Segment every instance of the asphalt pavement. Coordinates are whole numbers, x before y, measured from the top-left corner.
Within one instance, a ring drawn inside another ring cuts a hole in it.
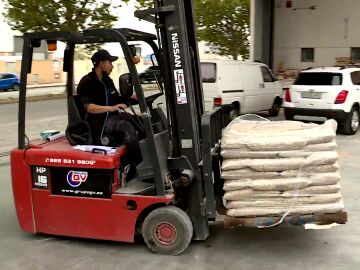
[[[48,99],[60,98],[65,97],[65,85],[63,84],[50,84],[48,85],[40,85],[28,86],[27,91],[27,97],[29,101],[33,101],[37,100]],[[18,102],[19,95],[19,91],[14,91],[8,90],[10,91],[4,91],[0,92],[0,104],[5,104],[14,103]]]
[[[232,229],[224,229],[220,220],[212,224],[210,236],[206,241],[193,241],[182,255],[174,257],[158,255],[150,252],[143,242],[131,244],[38,234],[31,234],[21,231],[18,225],[12,196],[9,166],[0,167],[1,180],[0,185],[1,194],[0,199],[0,269],[27,270],[43,270],[48,269],[55,270],[128,269],[137,270],[157,269],[178,270],[188,269],[225,270],[266,270],[289,270],[354,270],[360,268],[360,215],[359,202],[360,184],[358,177],[360,166],[360,133],[354,136],[346,136],[338,135],[337,140],[339,148],[342,190],[349,218],[348,223],[326,230],[306,230],[302,227],[289,227],[283,226],[265,229],[244,228]]]
[[[286,270],[290,268],[294,270],[354,270],[360,268],[360,210],[359,205],[360,183],[359,179],[360,161],[360,132],[353,136],[337,135],[342,191],[349,219],[347,223],[327,230],[306,230],[302,227],[291,227],[283,226],[265,229],[244,228],[232,229],[224,229],[221,217],[211,225],[211,231],[209,239],[199,242],[193,241],[182,255],[174,257],[157,255],[150,252],[143,242],[131,244],[38,234],[25,233],[19,228],[12,197],[10,168],[9,164],[3,163],[0,167],[0,188],[2,192],[0,198],[0,269],[28,270],[59,269],[63,270],[98,269],[165,269],[170,270],[180,269],[233,270],[263,270],[267,269]],[[26,107],[29,112],[27,133],[31,136],[38,136],[41,129],[61,129],[66,125],[65,100],[52,100],[51,95],[49,101],[32,102]],[[8,116],[17,112],[16,104],[1,105],[0,115],[4,116],[0,122],[0,140],[2,149],[9,149],[17,143],[17,126],[16,117]],[[28,94],[40,97],[48,95],[48,90],[29,90]],[[13,97],[14,101],[18,92],[0,93],[0,100]],[[59,85],[55,91],[60,95],[64,89]],[[48,108],[57,108],[50,113]],[[46,112],[39,110],[45,106]],[[280,116],[274,120],[284,119]]]

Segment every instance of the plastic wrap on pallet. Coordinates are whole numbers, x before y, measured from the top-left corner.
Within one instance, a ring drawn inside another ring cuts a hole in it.
[[[235,218],[262,216],[279,216],[280,221],[290,214],[305,215],[320,213],[336,213],[344,210],[343,200],[340,191],[340,179],[336,141],[336,121],[328,120],[323,125],[313,124],[307,124],[295,121],[281,121],[277,122],[245,120],[240,118],[234,121],[225,129],[222,139],[222,177],[224,181],[224,198],[227,211],[227,216]]]
[[[340,179],[340,175],[337,173],[325,173],[321,174],[318,174],[314,176],[306,176],[291,178],[285,178],[263,179],[250,179],[252,178],[225,181],[223,189],[226,191],[230,191],[239,190],[247,188],[251,188],[256,191],[291,191],[303,189],[312,186],[323,186],[335,185],[339,183]]]
[[[309,187],[310,186],[324,186],[333,185],[337,184],[340,180],[340,175],[337,171],[336,173],[321,173],[307,174],[295,177],[279,178],[258,179],[246,178],[225,181],[223,189],[226,191],[236,190],[240,190],[249,187],[255,190],[272,191],[276,190],[285,191]]]
[[[222,149],[236,149],[248,151],[275,151],[280,150],[284,151],[295,150],[299,150],[303,149],[307,146],[316,144],[329,143],[333,142],[336,136],[336,132],[337,123],[333,120],[328,120],[323,125],[307,124],[295,121],[279,121],[275,122],[267,121],[243,121],[239,124],[233,123],[225,129],[222,139]]]
[[[243,209],[244,208],[253,207],[270,208],[279,206],[281,207],[285,205],[290,205],[299,206],[307,204],[314,204],[331,203],[338,202],[342,197],[338,191],[337,193],[327,194],[320,194],[309,196],[304,196],[297,198],[295,202],[294,202],[292,197],[258,198],[245,199],[241,200],[232,201],[228,201],[226,205],[229,209],[232,208],[239,208]]]
[[[325,152],[316,152],[306,157],[275,158],[269,159],[252,159],[248,158],[228,159],[224,159],[222,166],[222,170],[226,171],[229,170],[234,170],[248,168],[260,172],[292,170],[298,170],[303,167],[307,167],[317,165],[329,165],[335,163],[339,157],[335,151],[327,151]]]
[[[259,179],[264,178],[262,179],[275,178],[281,178],[296,177],[300,171],[296,170],[290,170],[271,172],[260,172],[247,168],[243,169],[226,171],[222,171],[222,178],[227,180],[236,179],[250,178],[255,179]],[[308,167],[302,167],[302,175],[310,175],[320,173],[327,173],[336,172],[339,170],[339,166],[337,162],[327,165],[314,166]]]
[[[318,151],[322,151],[322,153],[326,153],[326,151],[331,152],[332,152],[337,149],[331,149],[330,145],[326,150],[314,150],[304,150],[282,151],[244,151],[237,149],[226,149],[221,151],[221,155],[222,157],[227,159],[242,158],[263,159],[274,158],[281,158],[302,157],[306,157],[304,158],[311,156],[314,152]],[[328,144],[332,144],[335,142],[332,142]]]
[[[314,204],[300,205],[302,206],[296,205],[291,205],[287,207],[282,206],[265,208],[263,207],[256,207],[236,208],[227,210],[227,215],[233,217],[256,216],[279,215],[286,215],[287,213],[296,214],[300,214],[323,213],[332,213],[344,210],[344,204],[342,200],[336,203],[320,204]]]

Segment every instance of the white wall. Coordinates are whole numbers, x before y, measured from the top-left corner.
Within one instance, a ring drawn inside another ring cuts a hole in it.
[[[14,33],[9,26],[4,20],[4,18],[2,14],[4,10],[4,4],[1,0],[0,2],[0,34],[1,38],[0,47],[0,53],[8,53],[13,52],[13,37]]]
[[[286,8],[286,0],[275,0],[274,33],[274,58],[273,66],[276,68],[282,60],[286,69],[303,69],[312,66],[331,66],[335,64],[335,57],[350,57],[350,47],[360,47],[360,35],[359,31],[360,19],[360,0],[292,0],[293,8]],[[301,48],[315,48],[314,62],[301,62]],[[295,8],[308,8],[312,6],[316,6],[316,10],[306,9],[293,10]]]

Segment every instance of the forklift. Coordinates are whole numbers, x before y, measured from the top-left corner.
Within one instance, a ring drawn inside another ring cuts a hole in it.
[[[155,253],[175,255],[181,254],[192,240],[206,240],[209,235],[209,223],[215,220],[217,211],[223,211],[219,147],[222,130],[224,126],[221,108],[205,114],[204,109],[197,43],[194,25],[193,4],[191,0],[155,0],[153,8],[136,11],[134,16],[155,23],[157,35],[129,29],[91,29],[80,32],[44,32],[24,33],[24,39],[19,98],[18,133],[18,146],[11,153],[11,169],[13,193],[18,220],[23,232],[128,242],[134,242],[137,235],[141,235],[148,247]],[[68,115],[68,130],[82,130],[84,144],[91,144],[91,133],[87,130],[74,93],[74,57],[76,45],[118,43],[122,48],[129,72],[119,78],[120,93],[127,97],[135,90],[140,111],[139,117],[146,137],[139,142],[143,160],[136,168],[136,177],[127,181],[122,180],[122,158],[126,156],[126,146],[118,146],[113,154],[79,151],[69,142],[79,134],[69,132],[69,136],[49,142],[41,139],[29,142],[25,133],[26,96],[27,92],[27,76],[31,71],[33,50],[41,45],[44,40],[50,47],[57,42],[65,43],[63,71],[67,74],[66,88]],[[135,66],[132,60],[134,54],[132,42],[145,42],[151,47],[161,74],[160,92],[146,98]],[[158,107],[152,105],[160,95],[165,95],[168,116]]]

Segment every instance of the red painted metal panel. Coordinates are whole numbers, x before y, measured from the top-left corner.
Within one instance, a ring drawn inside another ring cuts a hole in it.
[[[89,238],[129,242],[133,242],[136,222],[142,211],[153,204],[168,204],[172,201],[173,196],[160,197],[142,196],[133,196],[117,194],[113,194],[112,199],[104,199],[51,195],[49,191],[45,190],[37,190],[33,189],[33,195],[34,209],[36,225],[36,231],[49,234]],[[136,201],[137,205],[136,210],[129,210],[126,203],[130,200]]]
[[[33,216],[32,200],[31,195],[32,186],[31,171],[29,165],[25,164],[24,159],[25,151],[23,150],[14,149],[11,153],[10,157],[11,159],[11,168],[12,186],[15,206],[19,224],[22,230],[34,233],[35,231]]]
[[[104,169],[113,168],[118,168],[120,164],[120,157],[126,154],[126,150],[124,146],[118,148],[114,155],[104,155],[96,153],[87,152],[76,150],[70,145],[66,139],[61,139],[56,141],[39,143],[30,146],[32,147],[26,151],[25,159],[27,164],[41,166],[64,167],[91,168],[100,168]]]
[[[120,157],[125,154],[125,148],[120,146],[114,155],[102,155],[74,150],[65,139],[52,142],[38,141],[32,144],[29,150],[13,150],[11,154],[11,167],[13,191],[16,210],[20,227],[25,231],[34,233],[38,232],[59,235],[119,241],[134,242],[134,237],[136,222],[140,214],[147,208],[155,204],[168,204],[172,202],[173,196],[158,197],[154,196],[137,196],[117,194],[113,194],[111,199],[52,195],[49,189],[42,189],[32,188],[32,177],[31,166],[92,168],[97,169],[117,169],[120,164]],[[117,172],[114,177],[113,191],[119,186]],[[135,201],[137,206],[135,210],[131,210],[134,204],[127,206],[129,200]],[[87,164],[86,161],[94,161],[94,164]]]

